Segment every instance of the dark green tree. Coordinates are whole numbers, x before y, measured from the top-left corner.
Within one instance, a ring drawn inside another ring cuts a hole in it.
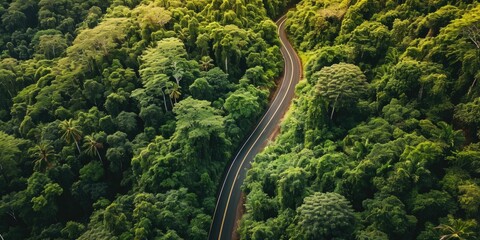
[[[322,193],[316,192],[310,196],[306,197],[303,204],[297,209],[296,225],[294,229],[290,234],[293,239],[338,239],[346,239],[351,238],[355,225],[355,216],[349,202],[341,195],[334,193]]]
[[[93,135],[86,135],[84,139],[84,145],[83,145],[87,154],[91,156],[97,156],[101,162],[103,162],[99,149],[101,149],[103,148],[103,144],[97,141]]]
[[[74,142],[76,146],[79,153],[81,153],[80,147],[78,142],[80,141],[82,137],[82,133],[80,129],[78,128],[77,123],[72,119],[68,119],[70,120],[65,120],[61,122],[60,122],[59,126],[62,130],[64,132],[62,136],[63,139],[68,143]]]
[[[50,169],[54,166],[55,157],[56,155],[53,148],[50,144],[45,142],[42,142],[38,144],[31,150],[32,157],[35,158],[34,163],[34,170],[38,171],[43,172]]]
[[[316,92],[318,96],[326,102],[329,109],[331,109],[330,119],[333,119],[335,111],[339,108],[349,108],[353,103],[364,95],[365,95],[369,84],[366,82],[366,78],[360,68],[351,64],[341,63],[339,64],[335,64],[329,67],[325,67],[321,70],[313,74],[312,75],[310,82],[314,83],[316,87]]]

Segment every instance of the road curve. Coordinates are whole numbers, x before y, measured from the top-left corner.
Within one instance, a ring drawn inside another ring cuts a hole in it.
[[[288,107],[294,95],[294,91],[295,85],[299,82],[302,72],[301,63],[298,56],[289,42],[285,32],[285,23],[286,17],[284,16],[277,21],[278,31],[281,43],[281,52],[285,62],[283,78],[281,80],[280,88],[277,93],[269,108],[240,149],[231,163],[223,181],[218,197],[212,223],[210,227],[209,236],[209,240],[230,240],[234,231],[237,209],[240,200],[241,192],[241,186],[246,176],[247,169],[249,169],[252,161],[257,153],[261,150],[268,138],[274,131]]]

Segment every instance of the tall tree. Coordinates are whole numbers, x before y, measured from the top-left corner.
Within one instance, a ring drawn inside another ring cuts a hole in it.
[[[321,70],[313,74],[310,81],[311,82],[315,83],[316,88],[316,92],[324,101],[328,103],[328,106],[331,110],[330,119],[332,119],[337,108],[348,107],[355,103],[361,97],[366,94],[368,83],[366,82],[366,78],[360,68],[352,64],[341,63],[339,64],[335,64],[329,67],[325,67]]]
[[[82,133],[76,124],[76,122],[72,119],[61,121],[59,125],[62,130],[64,133],[61,137],[68,143],[74,142],[76,146],[79,153],[81,153],[80,147],[78,142],[80,141],[82,137]]]
[[[172,100],[173,98],[176,105],[178,99],[180,98],[181,94],[180,88],[182,88],[177,84],[175,83],[174,82],[169,90],[169,96]]]
[[[297,213],[295,230],[291,233],[292,239],[345,239],[350,238],[355,226],[355,217],[353,213],[353,210],[349,203],[343,196],[336,193],[325,193],[315,192],[314,194],[305,198],[303,204],[297,209]]]
[[[475,227],[477,227],[477,222],[474,220],[468,220],[456,219],[451,216],[449,216],[447,224],[440,224],[437,228],[443,234],[440,236],[440,240],[451,240],[449,239],[463,240],[474,239],[475,236],[479,236],[474,231]]]
[[[200,61],[200,65],[202,70],[204,71],[208,71],[210,68],[214,66],[213,63],[213,59],[209,56],[203,56]]]
[[[73,42],[73,45],[67,49],[67,58],[63,59],[60,64],[68,69],[75,70],[86,70],[92,72],[95,70],[96,64],[101,62],[102,58],[107,56],[127,37],[125,32],[129,22],[127,18],[105,18],[99,25],[92,29],[86,29],[80,32]]]
[[[155,31],[164,27],[164,25],[168,23],[172,18],[172,13],[164,8],[163,7],[155,6],[156,4],[153,2],[147,5],[142,4],[134,9],[133,13],[137,15],[138,19],[140,20],[139,23],[142,29],[148,29],[151,31]]]
[[[52,59],[61,56],[67,47],[67,42],[65,38],[63,36],[59,35],[44,35],[39,37],[39,43],[36,47],[36,51],[39,53],[44,54],[47,59]]]
[[[84,148],[86,149],[86,153],[92,156],[97,156],[101,162],[103,162],[99,149],[103,148],[103,144],[97,141],[93,135],[86,135],[84,139]]]
[[[174,111],[177,120],[176,129],[174,136],[175,141],[184,146],[183,149],[187,155],[194,160],[196,159],[204,161],[217,160],[224,159],[229,142],[226,138],[224,131],[224,119],[220,114],[219,110],[212,107],[210,102],[202,100],[197,100],[190,97],[181,101],[175,106]]]
[[[19,167],[22,162],[22,158],[25,156],[21,149],[25,145],[26,141],[12,136],[0,131],[0,190],[0,194],[4,194],[4,191],[8,191],[8,186],[9,182],[13,180],[18,178],[21,172],[21,168]]]
[[[34,157],[35,158],[34,163],[34,170],[42,172],[44,172],[49,169],[53,167],[55,154],[53,148],[50,144],[45,142],[42,142],[38,144],[31,150],[32,157]]]

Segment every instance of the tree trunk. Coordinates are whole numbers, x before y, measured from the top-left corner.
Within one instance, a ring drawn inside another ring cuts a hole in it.
[[[180,86],[181,77],[177,77],[175,78],[177,86]]]
[[[333,105],[331,114],[330,119],[331,121],[333,118],[333,117],[335,110],[338,99],[340,95],[341,94],[337,95],[337,96],[335,100],[334,105]]]
[[[81,153],[81,149],[80,148],[77,140],[75,139],[74,139],[76,146],[79,152],[79,155]]]
[[[474,80],[469,88],[468,93],[467,91],[467,96],[469,96],[471,92],[472,91],[474,86],[475,86],[477,79],[478,78],[474,78]]]
[[[100,161],[103,163],[103,159],[102,159],[100,154],[97,148],[95,148],[97,155],[98,156]]]
[[[14,220],[16,223],[17,220],[14,210],[10,209],[11,210],[7,211],[7,214],[11,216]]]
[[[164,105],[165,111],[168,112],[167,104],[166,101],[165,93],[162,88],[162,93]]]
[[[430,28],[427,34],[427,37],[433,37],[435,34],[435,32],[433,28]]]
[[[12,87],[7,87],[7,84],[5,83],[0,83],[4,86],[4,90],[5,88],[8,94],[9,94],[10,98],[13,98],[14,97],[11,91],[9,90],[13,88],[13,85],[11,84]]]
[[[174,105],[172,101],[171,97],[169,97],[169,101],[171,105],[171,106],[173,110]]]
[[[334,119],[333,118],[333,117],[335,110],[335,103],[334,105],[331,112],[330,120]]]
[[[225,73],[229,74],[228,73],[228,57],[225,57]]]

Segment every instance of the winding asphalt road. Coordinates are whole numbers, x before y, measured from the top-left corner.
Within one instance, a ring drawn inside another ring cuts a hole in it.
[[[279,123],[282,117],[288,108],[293,97],[295,86],[300,79],[302,74],[301,63],[298,56],[289,42],[285,32],[285,23],[286,17],[284,16],[277,21],[278,28],[278,32],[281,42],[281,52],[285,61],[284,72],[280,88],[277,93],[269,108],[256,127],[240,149],[231,163],[221,187],[216,206],[212,223],[210,227],[209,236],[209,240],[228,240],[232,239],[236,219],[237,209],[241,195],[241,186],[246,176],[247,169],[249,169],[256,154],[260,151]]]

